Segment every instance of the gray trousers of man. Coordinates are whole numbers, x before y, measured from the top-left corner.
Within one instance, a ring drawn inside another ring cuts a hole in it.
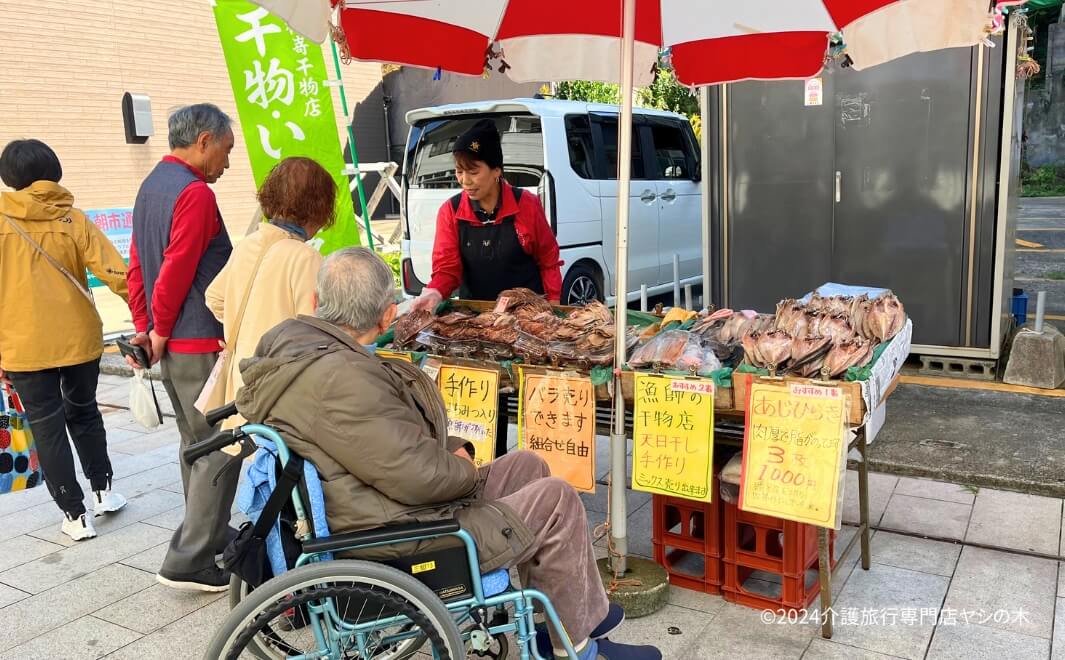
[[[550,599],[574,645],[582,641],[605,619],[609,604],[596,562],[588,529],[585,508],[575,489],[562,479],[550,476],[550,469],[544,460],[531,451],[517,451],[505,455],[480,469],[488,474],[480,495],[481,500],[503,502],[516,513],[533,533],[535,541],[515,562],[523,586],[540,590]],[[552,640],[556,648],[563,647],[551,629]]]
[[[240,472],[240,465],[231,465],[233,457],[219,451],[199,459],[190,467],[179,454],[185,503],[185,518],[175,531],[162,566],[163,571],[171,574],[186,575],[215,566],[215,556],[223,550],[228,541],[230,515]],[[209,376],[217,358],[217,353],[187,354],[168,352],[161,360],[162,379],[173,406],[181,439],[181,449],[212,435],[219,428],[209,426],[203,414],[195,408],[194,404]],[[229,469],[219,474],[219,470],[228,465]]]

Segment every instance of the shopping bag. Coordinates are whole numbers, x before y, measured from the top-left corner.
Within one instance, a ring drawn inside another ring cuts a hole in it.
[[[130,390],[130,410],[135,420],[149,430],[153,430],[161,424],[161,416],[150,380],[145,379],[146,369],[133,369],[134,374]]]
[[[35,487],[43,481],[33,437],[20,400],[12,388],[5,385],[0,392],[0,494]]]
[[[218,355],[215,363],[199,395],[194,403],[194,407],[200,412],[204,414],[229,403],[225,396],[228,380],[228,367],[229,353],[228,349],[223,349]]]

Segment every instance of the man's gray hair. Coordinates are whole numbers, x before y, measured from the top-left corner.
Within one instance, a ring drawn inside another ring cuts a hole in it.
[[[227,132],[231,130],[231,118],[215,105],[208,103],[202,103],[181,107],[171,114],[168,121],[169,145],[171,149],[189,147],[195,143],[199,135],[208,131],[216,141],[223,138]]]
[[[395,282],[391,268],[373,251],[364,247],[353,247],[340,250],[329,255],[322,264],[317,277],[317,291],[318,303],[315,315],[319,318],[361,333],[375,327],[395,300]]]

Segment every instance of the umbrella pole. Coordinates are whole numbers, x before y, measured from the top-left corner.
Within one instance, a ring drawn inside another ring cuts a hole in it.
[[[712,243],[711,230],[711,201],[709,193],[709,185],[711,173],[709,138],[706,130],[709,123],[710,90],[709,86],[702,86],[699,90],[701,120],[703,129],[700,138],[701,166],[701,177],[700,190],[701,194],[702,238],[702,248],[703,252],[702,265],[702,308],[708,309],[711,299],[711,247]]]
[[[616,226],[615,359],[614,404],[613,426],[610,441],[611,468],[610,473],[610,531],[612,546],[616,554],[611,553],[611,567],[615,576],[624,574],[627,567],[627,540],[626,461],[625,406],[621,378],[621,368],[626,358],[628,229],[630,194],[632,139],[632,109],[634,40],[636,13],[636,0],[624,0],[623,19],[621,77],[621,111],[618,124],[618,164]]]

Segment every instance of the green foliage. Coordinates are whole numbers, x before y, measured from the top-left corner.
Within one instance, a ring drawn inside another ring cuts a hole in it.
[[[390,267],[393,273],[397,288],[401,290],[402,286],[401,266],[402,256],[401,252],[390,252],[388,253],[379,253],[381,257]]]
[[[555,99],[611,104],[620,104],[619,85],[597,82],[576,80],[559,82],[556,86]]]
[[[661,69],[650,87],[639,89],[638,96],[642,106],[679,113],[691,117],[700,114],[698,97],[678,82],[671,70]]]
[[[1065,196],[1065,166],[1047,164],[1034,169],[1026,169],[1022,174],[1022,196],[1031,197]]]
[[[691,117],[699,116],[699,106],[698,97],[677,81],[672,71],[667,69],[661,69],[650,87],[637,89],[638,104],[643,107],[676,112]],[[555,98],[562,100],[570,100],[610,104],[620,104],[619,85],[589,81],[565,81],[556,84]]]

